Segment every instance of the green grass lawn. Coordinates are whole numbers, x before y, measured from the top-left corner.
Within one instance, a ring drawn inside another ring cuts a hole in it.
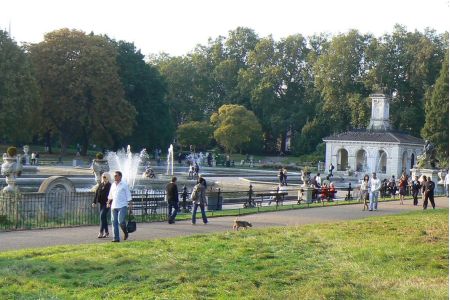
[[[294,227],[260,229],[148,241],[72,246],[64,246],[0,253],[0,299],[206,299],[210,298],[231,299],[448,299],[448,210],[427,210],[394,216],[380,217],[354,221]]]

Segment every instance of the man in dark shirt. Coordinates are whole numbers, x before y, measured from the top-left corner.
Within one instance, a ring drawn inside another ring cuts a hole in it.
[[[176,177],[172,177],[172,178],[171,182],[166,185],[166,194],[168,205],[168,223],[171,224],[175,223],[175,218],[179,209],[179,198],[178,191],[176,183],[177,179]]]
[[[425,184],[425,197],[423,205],[423,209],[427,209],[428,202],[428,198],[429,199],[432,205],[433,209],[435,209],[434,195],[435,183],[432,181],[430,177],[428,177],[428,179],[426,183]]]

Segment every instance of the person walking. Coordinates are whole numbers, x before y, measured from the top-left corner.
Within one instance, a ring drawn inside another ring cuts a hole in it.
[[[328,175],[329,177],[333,177],[333,174],[334,166],[331,162],[329,168],[329,174]]]
[[[372,172],[372,177],[370,181],[370,185],[369,204],[369,211],[373,211],[373,210],[377,211],[377,210],[379,191],[381,187],[381,183],[379,179],[377,177],[375,171],[373,174]]]
[[[108,228],[107,215],[110,209],[108,206],[108,196],[110,191],[111,185],[109,181],[109,177],[107,173],[102,174],[101,182],[97,188],[95,194],[94,200],[91,207],[95,207],[99,203],[100,223],[100,228],[98,238],[104,238],[109,237],[109,232]]]
[[[176,183],[177,179],[176,177],[172,177],[171,182],[166,185],[166,194],[168,205],[168,223],[170,224],[174,224],[177,213],[179,209],[179,197],[177,185]]]
[[[427,180],[427,176],[425,175],[424,174],[421,178],[421,189],[422,199],[422,203],[424,203],[425,199],[426,186]]]
[[[205,183],[203,183],[204,179],[200,177],[198,182],[194,187],[191,196],[192,203],[193,207],[192,216],[192,224],[195,225],[196,223],[196,215],[198,207],[200,207],[203,221],[204,225],[208,223],[205,210],[206,200],[206,192]]]
[[[428,205],[428,201],[429,199],[434,210],[435,209],[434,194],[435,184],[431,179],[431,177],[428,177],[428,179],[425,184],[425,199],[423,205],[423,209],[426,210]]]
[[[402,174],[399,181],[399,192],[400,204],[403,205],[403,201],[406,194],[407,180],[407,175],[403,174]]]
[[[364,177],[360,187],[360,200],[364,203],[364,207],[363,208],[365,209],[367,205],[367,201],[369,200],[369,175],[366,174]]]
[[[448,175],[449,170],[447,170],[447,174],[445,176],[444,181],[445,193],[448,198],[449,196],[449,184],[450,182],[449,177],[449,173]]]
[[[416,206],[418,205],[418,195],[421,188],[421,185],[419,181],[419,177],[417,176],[416,175],[414,179],[411,183],[411,185],[413,200],[413,205]]]
[[[120,171],[116,171],[114,177],[114,182],[111,186],[111,188],[108,196],[108,200],[111,207],[111,215],[114,233],[114,238],[112,242],[120,242],[119,225],[124,234],[124,240],[128,240],[128,232],[126,226],[126,219],[128,206],[128,202],[132,200],[131,193],[129,188],[127,184],[122,179],[122,174]]]
[[[287,185],[287,169],[285,168],[283,168],[283,183],[286,187]]]

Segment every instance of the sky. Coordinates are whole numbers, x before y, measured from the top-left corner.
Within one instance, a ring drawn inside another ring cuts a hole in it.
[[[183,55],[193,50],[197,44],[206,45],[209,37],[228,36],[228,32],[242,26],[251,28],[261,37],[272,35],[275,40],[299,33],[305,36],[324,32],[332,34],[344,33],[351,29],[356,29],[363,33],[371,33],[378,36],[391,32],[396,23],[403,25],[410,31],[418,30],[423,31],[427,26],[441,33],[449,30],[449,0],[333,0],[252,0],[158,0],[79,0],[75,1],[59,0],[0,0],[0,29],[9,31],[12,38],[20,44],[24,42],[37,43],[42,41],[46,33],[62,28],[77,29],[87,33],[106,34],[113,39],[131,42],[145,55],[163,52],[173,55]]]

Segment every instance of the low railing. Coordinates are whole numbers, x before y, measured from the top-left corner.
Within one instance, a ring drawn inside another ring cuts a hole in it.
[[[92,207],[94,194],[90,192],[80,192],[70,193],[64,192],[42,193],[8,193],[0,192],[0,231],[21,230],[44,228],[68,227],[99,224],[99,212],[98,207]],[[283,201],[272,201],[273,205],[269,206],[270,197],[261,197],[262,194],[277,193],[273,190],[253,190],[250,186],[248,190],[232,191],[223,191],[219,189],[207,190],[208,216],[237,215],[295,208],[306,208],[319,206],[358,203],[359,199],[359,190],[351,187],[345,188],[338,188],[332,203],[325,203],[320,196],[320,190],[317,190],[318,198],[313,202],[299,201],[299,187],[291,187],[286,191],[288,195],[283,195]],[[141,191],[132,194],[133,199],[129,206],[137,222],[167,221],[167,204],[164,191],[157,192],[151,191]],[[192,205],[190,199],[190,190],[180,192],[180,217],[184,214],[188,219]],[[388,201],[392,200],[390,195],[381,192],[380,201]]]

